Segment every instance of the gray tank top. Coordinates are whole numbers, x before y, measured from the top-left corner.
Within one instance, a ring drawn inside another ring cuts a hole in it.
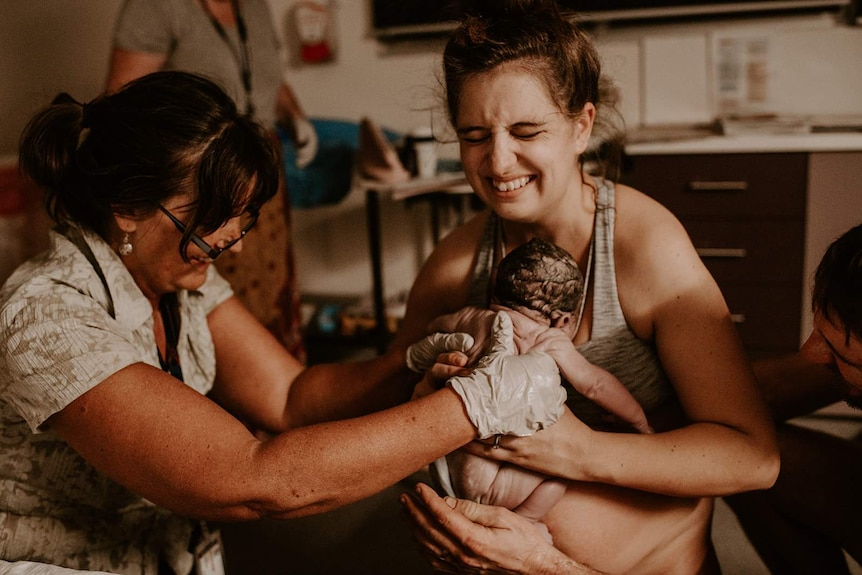
[[[675,393],[661,366],[653,344],[638,338],[629,328],[619,303],[613,254],[615,211],[615,189],[612,182],[597,178],[597,209],[594,226],[592,276],[590,280],[593,291],[593,321],[590,340],[576,347],[587,360],[614,374],[626,387],[648,413],[675,397]],[[487,221],[478,250],[470,288],[469,305],[487,307],[490,303],[491,284],[496,264],[504,255],[502,251],[500,222],[496,214],[491,213]],[[604,410],[566,384],[569,408],[588,425],[600,425],[603,421]]]

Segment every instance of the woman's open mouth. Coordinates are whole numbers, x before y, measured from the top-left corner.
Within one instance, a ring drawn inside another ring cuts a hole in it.
[[[522,177],[511,179],[512,180],[503,181],[492,179],[492,184],[495,189],[500,192],[509,192],[517,190],[527,185],[533,178],[529,176],[522,176]]]

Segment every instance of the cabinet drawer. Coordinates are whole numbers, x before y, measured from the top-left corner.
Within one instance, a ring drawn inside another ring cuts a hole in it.
[[[801,289],[776,288],[771,286],[743,285],[726,285],[721,288],[745,348],[751,351],[768,352],[792,352],[799,348]]]
[[[634,187],[656,199],[678,216],[799,217],[804,215],[807,178],[807,154],[717,154],[638,156],[627,157],[627,168],[622,178],[623,182]]]
[[[800,282],[803,268],[804,238],[804,223],[803,219],[754,221],[746,220],[703,220],[690,218],[682,221],[694,245],[710,272],[719,284],[738,282],[762,284],[796,284]]]

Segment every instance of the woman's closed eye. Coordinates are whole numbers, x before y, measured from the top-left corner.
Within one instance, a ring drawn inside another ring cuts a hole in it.
[[[527,141],[535,139],[547,131],[534,125],[519,125],[508,131],[512,138],[520,140]],[[458,133],[460,140],[469,144],[477,144],[485,142],[489,140],[492,134],[491,130],[479,129],[460,130]]]
[[[526,128],[520,127],[512,130],[512,136],[518,139],[523,140],[532,140],[545,133],[545,129],[538,129],[534,127]]]
[[[491,135],[491,131],[486,129],[476,128],[469,128],[467,129],[458,130],[458,136],[461,141],[470,144],[478,144],[487,141]]]

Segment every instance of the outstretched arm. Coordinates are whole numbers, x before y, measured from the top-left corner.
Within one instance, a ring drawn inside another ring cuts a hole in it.
[[[759,360],[752,364],[761,390],[776,421],[784,421],[793,417],[804,415],[841,400],[843,388],[840,374],[829,366],[813,362],[800,351],[784,357]],[[809,354],[818,354],[817,346],[826,346],[821,342],[816,342],[812,337],[805,345]]]

